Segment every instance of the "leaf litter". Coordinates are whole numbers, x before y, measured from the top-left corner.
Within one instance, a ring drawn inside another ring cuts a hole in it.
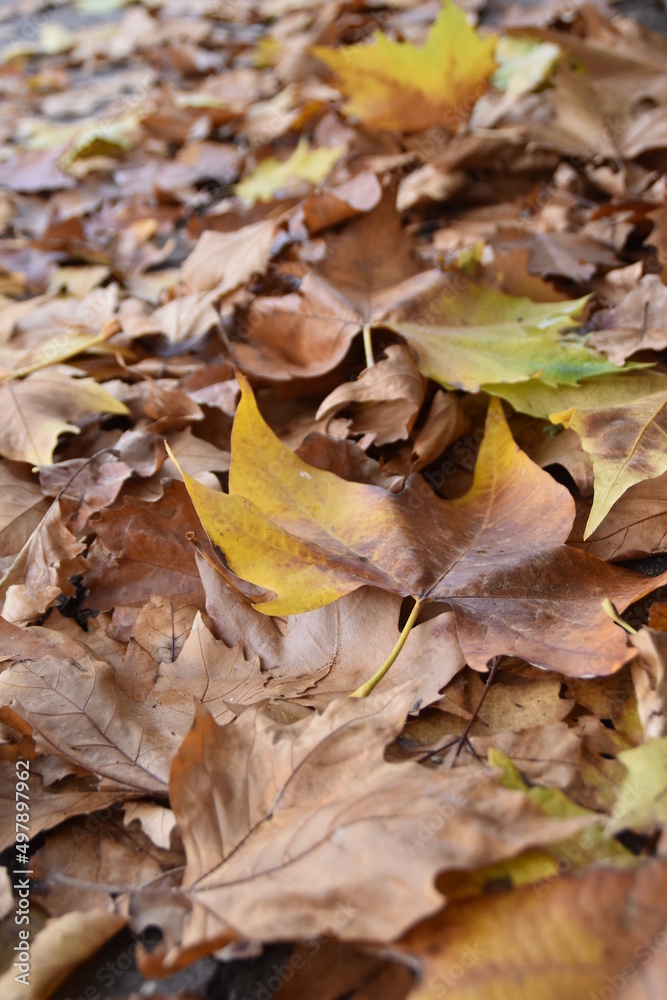
[[[25,984],[10,961],[0,980],[5,997],[99,996],[102,984],[123,996],[157,988],[165,996],[339,997],[588,998],[611,988],[620,1000],[662,999],[665,969],[665,538],[665,146],[665,40],[603,4],[503,8],[477,3],[344,4],[87,2],[6,6],[0,26],[3,94],[0,218],[1,553],[0,677],[3,943],[12,956],[22,899],[12,881],[30,864],[30,954]],[[28,774],[30,848],[15,827],[17,771]]]

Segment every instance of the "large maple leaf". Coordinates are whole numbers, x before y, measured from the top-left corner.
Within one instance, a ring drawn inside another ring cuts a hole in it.
[[[309,466],[282,444],[262,419],[250,387],[241,376],[242,398],[234,422],[228,495],[213,491],[185,475],[186,486],[208,535],[234,573],[276,595],[256,607],[267,615],[295,614],[325,605],[365,584],[428,601],[446,602],[454,609],[461,646],[469,664],[481,670],[494,654],[516,654],[531,662],[569,674],[600,674],[613,671],[632,656],[621,634],[600,608],[605,596],[623,608],[658,585],[634,573],[611,566],[565,544],[574,520],[574,504],[569,492],[523,454],[513,440],[499,402],[492,400],[471,490],[455,502],[438,499],[419,476],[412,476],[403,492],[394,495],[378,487],[345,481],[332,473]]]
[[[167,949],[153,960],[163,973],[236,937],[267,941],[324,933],[333,926],[338,938],[381,940],[393,938],[421,916],[437,911],[443,899],[434,884],[435,873],[444,869],[463,869],[515,856],[527,847],[557,841],[591,823],[589,818],[549,818],[522,793],[502,787],[500,775],[471,766],[438,773],[412,762],[388,763],[384,757],[385,746],[398,735],[416,697],[414,684],[383,692],[372,703],[339,698],[323,712],[289,723],[273,720],[264,705],[249,708],[230,726],[218,727],[205,709],[198,709],[195,721],[171,764],[170,801],[182,833],[187,859],[182,888],[185,906],[178,906],[182,918],[164,926]],[[165,910],[156,909],[154,890],[133,900],[133,912],[139,925],[146,909],[164,921]],[[429,834],[419,840],[414,831],[423,829]],[[499,837],[498,815],[505,820]]]

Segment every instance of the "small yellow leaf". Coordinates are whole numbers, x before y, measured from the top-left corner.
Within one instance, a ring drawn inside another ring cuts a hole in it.
[[[324,180],[344,151],[344,147],[322,148],[311,149],[306,140],[302,139],[290,157],[283,162],[272,156],[262,161],[251,174],[235,186],[235,192],[239,198],[250,204],[260,201],[269,201],[278,193],[288,191],[301,181],[317,184]]]
[[[481,35],[469,25],[465,13],[450,0],[444,0],[443,6],[424,44],[419,46],[404,42],[394,42],[378,32],[372,43],[339,49],[317,46],[312,52],[340,76],[340,90],[350,99],[344,110],[347,114],[357,116],[370,128],[416,131],[438,125],[452,132],[468,117],[476,101],[487,89],[488,79],[496,64],[493,56],[496,40],[494,35]]]
[[[663,737],[638,747],[619,753],[618,758],[627,769],[627,775],[619,789],[611,820],[611,831],[615,832],[628,828],[639,831],[648,831],[667,822],[667,737]]]

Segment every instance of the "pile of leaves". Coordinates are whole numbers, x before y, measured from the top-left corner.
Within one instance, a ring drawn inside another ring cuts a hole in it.
[[[82,1],[4,6],[0,55],[0,246],[1,708],[3,998],[132,995],[146,978],[165,977],[161,995],[220,996],[224,985],[232,997],[522,1000],[603,997],[662,1000],[667,969],[667,722],[667,413],[666,41],[597,3],[505,8],[492,24],[478,2],[259,0]],[[14,869],[30,856],[30,986],[16,982]],[[17,761],[29,770],[29,856],[14,847]]]

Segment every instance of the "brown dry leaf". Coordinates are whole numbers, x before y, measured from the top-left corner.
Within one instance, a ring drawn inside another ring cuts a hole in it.
[[[554,434],[554,425],[537,423],[532,420],[526,423],[519,415],[511,421],[513,434],[517,442],[533,461],[543,468],[559,464],[569,472],[583,497],[589,497],[593,494],[594,484],[593,466],[589,456],[583,449],[575,432],[564,428]]]
[[[580,877],[562,877],[553,884],[527,886],[497,895],[481,896],[451,905],[438,916],[416,928],[400,942],[401,952],[419,960],[422,980],[409,996],[415,1000],[426,1000],[444,991],[453,1000],[470,1000],[481,996],[501,1000],[560,1000],[564,997],[623,996],[637,975],[640,981],[658,964],[665,937],[665,914],[662,899],[667,883],[667,870],[663,864],[647,861],[634,871],[594,870]]]
[[[461,399],[455,394],[438,389],[435,393],[423,424],[415,435],[412,443],[402,448],[397,457],[383,464],[383,472],[403,472],[401,486],[409,474],[422,470],[436,459],[442,452],[465,434],[470,428],[470,422],[464,411]],[[428,482],[438,491],[447,479],[443,469],[428,472]],[[300,456],[309,461],[308,457],[299,452]],[[331,470],[337,472],[334,467],[330,466]],[[392,486],[386,486],[393,491]]]
[[[26,150],[15,153],[0,166],[0,184],[12,190],[26,193],[53,190],[61,190],[75,187],[76,181],[62,170],[58,162],[63,150],[56,149]]]
[[[234,358],[244,370],[275,380],[317,376],[332,369],[343,360],[353,339],[364,324],[378,323],[396,310],[414,307],[421,297],[433,294],[445,282],[439,269],[424,270],[417,262],[394,205],[394,191],[390,188],[372,211],[351,220],[340,233],[328,237],[326,257],[316,270],[307,272],[297,293],[256,298],[230,337],[229,345]]]
[[[348,439],[336,438],[318,431],[308,433],[296,450],[296,454],[310,465],[331,471],[341,478],[356,482],[363,482],[384,487],[392,493],[404,485],[404,475],[390,475],[386,462],[382,471],[378,462],[368,456],[357,443]]]
[[[645,481],[629,488],[615,504],[596,530],[584,541],[584,533],[591,509],[588,504],[579,505],[569,542],[605,561],[621,561],[667,551],[667,472],[659,477]]]
[[[155,595],[169,597],[183,605],[202,603],[203,595],[195,563],[194,546],[185,538],[188,531],[201,534],[201,528],[181,483],[166,481],[162,495],[153,502],[126,497],[122,508],[103,510],[93,516],[92,525],[98,537],[98,543],[91,553],[92,567],[86,575],[86,585],[90,590],[89,605],[97,609],[107,609],[120,605],[141,605]]]
[[[172,811],[164,806],[149,802],[142,801],[125,804],[123,812],[123,822],[126,827],[130,828],[135,821],[158,848],[166,849],[170,848],[173,835],[177,829],[176,821]]]
[[[208,441],[195,436],[191,428],[187,427],[177,435],[169,437],[169,446],[176,457],[181,468],[194,478],[212,488],[219,487],[219,480],[211,473],[229,471],[230,453],[216,446]],[[179,475],[177,467],[168,459],[162,470],[166,475]]]
[[[101,453],[98,460],[71,459],[52,465],[40,467],[40,484],[45,494],[58,498],[62,508],[68,516],[67,525],[70,531],[77,536],[84,535],[89,516],[113,503],[126,479],[132,476],[133,469],[113,454]]]
[[[5,596],[3,614],[6,620],[27,622],[37,617],[61,594],[75,595],[75,588],[70,581],[72,577],[85,573],[90,564],[82,555],[86,547],[68,527],[69,518],[64,515],[57,499],[52,504],[11,564],[0,582],[0,593]]]
[[[643,628],[630,638],[631,643],[639,652],[638,658],[632,665],[632,675],[637,701],[637,708],[646,741],[662,737],[667,733],[666,705],[667,695],[667,633],[649,628]]]
[[[106,810],[126,799],[126,791],[118,789],[111,791],[99,791],[93,788],[88,771],[64,779],[59,769],[60,759],[57,763],[58,772],[55,780],[48,780],[53,768],[53,760],[40,756],[30,758],[30,833],[33,838],[73,817],[82,817],[88,814]],[[4,850],[15,843],[16,770],[13,762],[2,760],[0,764],[0,801],[2,805],[3,820],[0,824],[0,849]],[[3,709],[1,717],[5,723],[13,721],[10,713]],[[81,820],[81,828],[85,831],[85,820]]]
[[[3,461],[0,464],[0,489],[3,499],[3,506],[0,515],[0,557],[15,556],[32,534],[48,510],[51,504],[50,498],[44,495],[37,479],[23,463]]]
[[[667,211],[666,206],[662,205],[652,211],[647,213],[647,218],[653,221],[654,227],[649,237],[647,237],[647,242],[656,248],[657,255],[660,261],[663,265],[667,264]]]
[[[310,271],[301,282],[299,293],[290,293],[284,296],[268,296],[255,299],[230,338],[229,346],[234,359],[244,370],[268,378],[284,380],[296,377],[312,377],[324,373],[339,364],[345,356],[354,337],[360,331],[360,317],[337,291]]]
[[[378,446],[409,437],[424,399],[426,390],[426,380],[417,369],[408,348],[394,344],[386,349],[386,357],[361,373],[357,381],[342,384],[326,397],[317,411],[317,419],[325,421],[342,411],[351,410],[350,434],[364,434],[364,441]]]
[[[380,201],[382,194],[382,188],[375,174],[369,171],[363,171],[348,181],[312,194],[305,200],[303,206],[304,220],[309,232],[313,234],[337,224],[362,212],[371,211]]]
[[[649,610],[649,619],[648,623],[649,627],[653,628],[660,631],[667,631],[667,603],[656,601],[651,606]]]
[[[64,824],[50,834],[47,843],[32,855],[31,864],[39,883],[59,886],[57,892],[40,890],[39,884],[33,888],[32,899],[44,907],[50,916],[60,916],[71,911],[89,911],[97,909],[114,912],[115,905],[113,897],[119,893],[138,889],[144,884],[160,881],[165,872],[182,867],[184,860],[182,850],[171,850],[168,842],[165,849],[158,849],[136,823],[129,829],[118,811],[116,815],[87,829],[76,821]]]
[[[220,297],[245,283],[255,274],[262,274],[268,265],[274,240],[281,220],[270,219],[255,223],[227,233],[210,230],[204,232],[182,268],[182,277],[188,292],[193,293],[206,292],[214,289]]]
[[[414,974],[406,963],[391,961],[371,948],[364,948],[330,938],[316,937],[297,944],[290,957],[281,991],[281,1000],[312,1000],[312,983],[317,982],[318,1000],[339,1000],[342,996],[354,1000],[405,1000],[414,981]],[[341,910],[340,919],[344,919],[345,913]]]
[[[151,713],[150,705],[139,706],[125,695],[117,685],[113,668],[95,658],[83,643],[65,639],[47,629],[25,631],[0,619],[0,633],[13,653],[5,656],[6,665],[0,676],[0,699],[28,723],[39,746],[62,758],[69,773],[83,769],[99,777],[101,790],[108,790],[165,794],[169,761],[178,743],[177,734],[170,735],[167,716]]]
[[[218,724],[229,722],[236,716],[238,707],[262,700],[274,692],[264,689],[270,685],[270,673],[260,671],[259,658],[255,655],[245,659],[239,644],[232,648],[213,636],[199,612],[179,654],[173,661],[161,664],[158,679],[153,691],[153,697],[161,704],[182,714],[185,729],[192,721],[192,697],[204,705]]]
[[[128,413],[124,404],[113,398],[103,387],[93,380],[70,378],[54,370],[36,372],[21,381],[5,381],[0,387],[0,403],[4,417],[0,440],[0,453],[9,458],[38,465],[49,464],[60,433],[78,433],[79,429],[71,422],[85,412],[98,411],[120,414]]]
[[[169,599],[154,595],[141,609],[136,619],[122,662],[116,668],[116,678],[121,689],[134,700],[143,702],[154,686],[160,663],[171,663],[181,650],[192,626],[192,607],[178,605],[174,607]]]
[[[667,289],[657,274],[646,274],[637,286],[629,291],[619,305],[595,315],[596,329],[589,338],[588,343],[603,353],[617,364],[622,364],[629,357],[639,351],[650,350],[661,350],[667,347]]]
[[[195,723],[172,764],[169,796],[183,836],[187,859],[183,888],[189,902],[180,941],[173,939],[161,958],[164,971],[186,962],[190,950],[215,947],[238,936],[269,941],[320,933],[343,907],[349,917],[335,928],[340,939],[388,939],[440,905],[433,881],[436,870],[469,867],[514,856],[527,847],[559,838],[581,827],[581,822],[548,820],[524,795],[501,788],[496,775],[474,767],[439,775],[411,763],[389,765],[383,758],[384,747],[400,730],[415,698],[412,685],[367,700],[345,699],[332,703],[322,716],[307,717],[293,724],[276,723],[260,709],[249,709],[232,724],[220,729],[203,709],[197,712]],[[430,838],[411,847],[415,826],[439,813],[445,818]],[[270,749],[272,765],[268,776],[264,757]],[[140,914],[141,898],[135,901],[135,912]]]

